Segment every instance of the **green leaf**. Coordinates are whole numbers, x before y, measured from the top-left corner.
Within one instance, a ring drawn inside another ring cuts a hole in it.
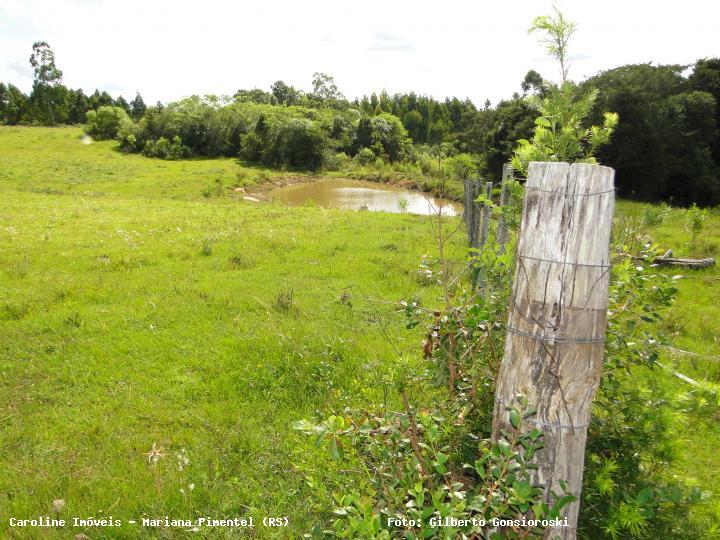
[[[565,495],[560,498],[557,502],[555,506],[558,510],[575,501],[576,497],[572,495]]]
[[[519,429],[521,421],[521,416],[519,412],[514,409],[510,411],[510,421],[512,425],[515,429]]]
[[[343,459],[343,452],[341,444],[337,437],[332,437],[330,441],[330,452],[333,459],[338,460]]]
[[[531,496],[532,492],[532,485],[526,480],[522,480],[524,481],[517,482],[512,486],[515,492],[515,496],[519,499],[523,501],[527,500]]]
[[[643,505],[647,503],[653,496],[653,488],[647,487],[639,491],[636,497],[636,501],[639,505]]]

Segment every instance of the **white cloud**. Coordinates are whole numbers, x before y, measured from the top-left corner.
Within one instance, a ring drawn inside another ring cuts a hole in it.
[[[342,92],[351,97],[385,89],[390,92],[414,90],[441,98],[447,96],[469,97],[479,105],[488,97],[494,102],[519,90],[519,84],[529,68],[555,79],[558,71],[526,29],[534,16],[550,11],[551,0],[445,1],[370,0],[358,2],[278,0],[274,2],[134,0],[0,0],[0,78],[28,90],[31,84],[30,72],[19,69],[30,55],[32,42],[41,39],[52,44],[66,84],[92,91],[97,87],[130,97],[139,89],[148,102],[173,100],[194,93],[232,94],[237,88],[268,87],[276,79],[309,90],[313,71],[333,74]],[[601,2],[566,0],[564,10],[580,24],[574,44],[571,77],[578,79],[621,64],[653,61],[657,63],[690,63],[699,57],[720,56],[714,25],[720,18],[720,2],[688,0],[682,3],[616,0]]]

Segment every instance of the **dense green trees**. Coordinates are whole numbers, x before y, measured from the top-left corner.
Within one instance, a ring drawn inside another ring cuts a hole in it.
[[[194,156],[239,156],[245,160],[271,166],[313,170],[322,166],[327,156],[335,152],[342,152],[353,155],[364,148],[370,149],[373,156],[392,161],[403,160],[411,142],[399,118],[386,113],[373,117],[364,117],[353,109],[315,108],[292,106],[279,106],[240,100],[227,101],[218,98],[194,96],[162,107],[150,107],[141,120],[130,129],[118,129],[117,134],[124,149],[143,152],[148,143],[152,149],[158,140],[173,141],[176,136]]]
[[[238,90],[232,98],[198,97],[148,108],[139,92],[131,102],[96,89],[91,95],[64,86],[50,45],[37,41],[30,61],[36,73],[32,91],[28,97],[12,84],[0,84],[0,124],[81,124],[88,120],[91,132],[100,137],[119,137],[125,150],[143,152],[150,141],[146,154],[173,157],[190,154],[202,156],[241,156],[247,160],[274,166],[315,168],[334,153],[356,156],[362,151],[362,161],[449,158],[459,154],[472,155],[474,173],[497,181],[503,164],[510,160],[518,140],[532,138],[538,113],[535,102],[552,94],[553,86],[531,69],[520,84],[522,92],[493,106],[476,107],[469,99],[437,99],[413,93],[390,95],[384,91],[350,101],[344,98],[331,75],[314,73],[311,92],[304,92],[278,79],[268,91],[260,89]],[[602,111],[618,112],[620,120],[611,142],[598,152],[598,160],[615,168],[619,195],[644,200],[711,205],[720,203],[720,58],[699,60],[689,71],[686,66],[628,65],[603,72],[579,84],[579,95],[597,90],[595,105],[586,125],[603,124]],[[562,35],[544,43],[555,52],[564,46]],[[118,120],[114,107],[121,109],[129,119]]]
[[[74,90],[62,84],[62,71],[57,67],[53,50],[47,42],[39,41],[34,43],[29,61],[34,73],[32,92],[27,96],[14,85],[0,83],[0,124],[14,125],[19,124],[40,124],[45,125],[68,124],[80,124],[85,122],[88,111],[95,111],[105,106],[117,106],[129,113],[137,120],[144,114],[145,106],[139,93],[130,105],[121,95],[116,100],[107,92],[96,90],[91,96],[87,96],[81,89]]]
[[[510,161],[514,148],[518,140],[527,139],[531,137],[537,112],[526,100],[516,97],[510,100],[501,101],[495,108],[488,108],[465,114],[462,121],[461,131],[457,137],[455,145],[460,151],[481,156],[479,168],[482,176],[495,180],[499,180],[503,164]]]
[[[69,104],[67,122],[71,124],[78,124],[84,122],[86,119],[87,112],[91,109],[90,100],[81,89],[79,89],[74,91],[70,90],[69,97]]]
[[[0,125],[35,124],[47,125],[68,124],[85,124],[88,111],[95,111],[105,106],[112,106],[119,107],[132,115],[133,120],[141,118],[146,108],[139,93],[130,104],[120,95],[116,100],[106,92],[95,91],[91,96],[87,96],[82,89],[73,90],[61,84],[51,85],[36,85],[30,95],[26,95],[14,85],[10,84],[0,83]]]
[[[19,123],[21,121],[23,113],[27,108],[28,99],[18,88],[11,84],[6,85],[0,82],[0,122],[12,125]]]
[[[464,114],[477,111],[475,107],[469,99],[462,101],[456,98],[439,101],[426,96],[419,96],[414,93],[389,95],[383,91],[378,95],[373,93],[370,97],[365,96],[352,102],[351,106],[358,109],[369,116],[375,116],[384,113],[389,113],[401,119],[404,126],[414,143],[421,144],[438,144],[451,139],[457,138],[462,128],[462,119]]]
[[[679,204],[697,203],[708,205],[720,204],[720,173],[718,157],[718,101],[711,91],[717,92],[716,80],[718,60],[698,61],[690,78],[683,77],[684,66],[673,65],[655,66],[648,64],[630,65],[606,71],[587,80],[583,85],[586,89],[598,89],[598,94],[593,121],[599,121],[600,111],[611,110],[619,113],[620,121],[610,143],[598,152],[598,159],[616,169],[616,185],[620,196],[652,201],[666,200]]]
[[[701,59],[696,63],[693,71],[688,80],[690,89],[705,92],[713,96],[716,105],[714,117],[715,117],[716,126],[720,131],[720,58],[715,58],[711,59]],[[720,137],[715,137],[715,142],[712,146],[713,157],[716,164],[720,164]]]

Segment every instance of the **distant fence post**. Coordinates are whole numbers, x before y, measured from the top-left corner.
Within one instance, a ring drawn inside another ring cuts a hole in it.
[[[466,224],[469,246],[472,248],[477,248],[479,244],[480,211],[478,203],[475,201],[480,193],[481,180],[477,179],[470,179],[466,178],[464,182],[464,217]]]
[[[541,163],[530,163],[526,186],[504,353],[497,380],[493,424],[493,440],[498,441],[503,431],[513,431],[507,408],[519,393],[527,397],[529,406],[536,409],[536,414],[522,420],[522,430],[537,428],[544,433],[544,448],[536,453],[532,460],[539,468],[531,473],[531,483],[543,486],[548,500],[552,491],[563,493],[560,482],[566,481],[568,491],[579,499],[562,510],[561,518],[567,516],[569,527],[551,528],[546,537],[575,539],[583,473],[585,445],[592,401],[599,384],[604,351],[610,272],[609,241],[614,204],[613,169],[593,164]]]
[[[487,241],[491,216],[492,206],[487,204],[482,204],[482,216],[481,235],[479,241],[479,249],[483,249]],[[493,183],[488,181],[485,185],[485,196],[487,200],[492,200],[492,191]]]
[[[511,164],[504,164],[502,174],[500,198],[499,204],[501,208],[501,212],[498,223],[497,235],[498,253],[503,254],[508,240],[509,234],[503,214],[505,205],[512,202],[508,200],[508,183],[513,177],[513,169]]]

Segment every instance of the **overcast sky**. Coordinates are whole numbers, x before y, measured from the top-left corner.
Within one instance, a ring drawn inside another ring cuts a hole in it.
[[[468,97],[480,106],[488,98],[494,103],[516,91],[527,70],[536,69],[546,78],[557,80],[558,70],[534,37],[526,33],[534,16],[550,12],[552,2],[543,0],[406,1],[278,0],[273,1],[163,0],[0,0],[0,81],[10,82],[29,92],[33,75],[28,60],[34,40],[46,40],[53,48],[66,85],[92,92],[96,87],[131,99],[138,89],[148,103],[165,102],[193,94],[231,94],[239,88],[267,88],[278,78],[301,89],[310,90],[313,71],[333,74],[341,91],[350,98],[385,89],[390,93],[414,91],[440,98],[448,96]],[[580,25],[571,47],[571,78],[578,81],[601,70],[641,62],[689,64],[702,57],[720,56],[720,0],[565,0],[557,4]]]

